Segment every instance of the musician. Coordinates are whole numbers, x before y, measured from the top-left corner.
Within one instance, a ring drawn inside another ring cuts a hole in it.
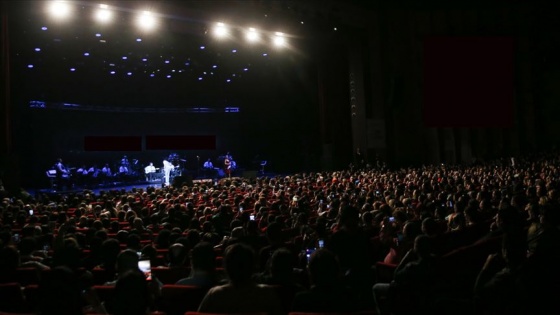
[[[208,158],[208,159],[203,165],[203,167],[205,170],[214,169],[213,163],[212,162],[210,158]]]
[[[62,159],[58,158],[54,166],[54,167],[56,171],[56,181],[57,189],[59,190],[63,190],[67,181],[69,177],[70,173],[68,169],[63,163]]]
[[[163,160],[163,167],[164,173],[165,185],[168,186],[170,185],[170,174],[171,172],[175,167],[172,163],[166,160]]]
[[[106,165],[102,168],[102,174],[106,177],[111,177],[112,175],[111,169],[108,164],[104,164]]]
[[[225,174],[229,177],[231,177],[231,161],[232,161],[228,151],[228,155],[227,153],[224,160],[224,170]]]
[[[156,169],[152,162],[150,162],[148,166],[145,167],[145,172],[148,181],[153,181],[155,172],[156,172]]]
[[[129,171],[127,166],[123,164],[119,166],[119,176],[124,177],[128,174]]]
[[[130,164],[130,163],[127,156],[125,154],[121,160],[121,165],[126,166],[128,170],[128,167]]]

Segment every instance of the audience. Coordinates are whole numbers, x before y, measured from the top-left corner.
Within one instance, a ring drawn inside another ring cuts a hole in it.
[[[339,310],[376,309],[371,287],[380,301],[390,301],[389,306],[407,303],[418,310],[427,309],[436,301],[462,301],[462,309],[491,314],[522,310],[531,313],[546,313],[560,293],[559,251],[560,235],[560,158],[555,153],[516,159],[515,167],[503,160],[468,166],[431,166],[394,170],[373,168],[248,179],[226,179],[215,185],[199,183],[192,186],[120,190],[69,192],[64,195],[3,195],[0,204],[0,283],[16,281],[21,267],[35,267],[40,275],[57,270],[63,280],[72,276],[85,295],[76,296],[82,305],[99,306],[89,292],[92,283],[116,285],[126,275],[124,287],[145,279],[135,279],[139,256],[149,259],[153,268],[191,268],[191,276],[168,283],[213,287],[201,306],[201,310],[214,311],[226,310],[275,312],[263,302],[278,303],[277,295],[265,285],[294,286],[299,293],[293,300],[293,311],[325,310],[327,305]],[[395,292],[387,291],[386,283],[375,283],[376,264],[383,262],[397,268],[393,276]],[[224,286],[218,274],[222,255],[228,281]],[[149,309],[139,304],[136,310],[123,308],[122,313],[140,313]],[[44,300],[41,306],[47,314],[54,304]],[[309,259],[298,260],[307,251],[317,250]],[[345,296],[352,296],[353,305],[344,304]],[[503,301],[516,300],[500,310]],[[56,285],[47,283],[40,277],[42,287]],[[101,269],[106,275],[102,282],[98,274]],[[69,313],[78,306],[66,305]],[[308,269],[308,276],[297,271]]]

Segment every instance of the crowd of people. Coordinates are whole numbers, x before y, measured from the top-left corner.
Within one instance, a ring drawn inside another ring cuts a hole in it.
[[[560,154],[550,153],[541,155],[468,166],[431,166],[393,170],[381,168],[298,174],[251,179],[225,178],[216,183],[123,190],[35,196],[2,196],[0,244],[0,282],[14,282],[15,269],[24,267],[50,271],[50,276],[41,278],[39,285],[42,298],[35,311],[44,314],[60,314],[62,308],[70,314],[81,314],[88,308],[96,313],[137,314],[160,310],[161,282],[153,271],[149,278],[138,267],[138,261],[149,260],[151,268],[188,268],[189,273],[174,283],[209,288],[197,310],[210,313],[246,313],[331,312],[348,313],[369,310],[382,314],[557,314],[555,302],[560,292],[560,195]],[[91,272],[100,268],[107,274],[104,284],[115,285],[116,299],[110,310],[101,302],[92,289]],[[287,301],[272,287],[287,287],[293,293]]]

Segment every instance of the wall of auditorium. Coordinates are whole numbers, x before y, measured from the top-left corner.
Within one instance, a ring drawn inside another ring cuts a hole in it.
[[[520,6],[476,8],[467,6],[454,8],[421,7],[404,9],[389,6],[368,12],[370,18],[367,27],[370,66],[375,74],[364,89],[364,93],[371,93],[370,111],[374,113],[383,113],[382,119],[385,126],[386,150],[382,156],[389,165],[399,166],[426,163],[469,163],[474,159],[487,159],[504,155],[515,155],[536,149],[536,108],[534,96],[534,57],[531,50],[530,27],[532,18],[530,10]],[[423,40],[431,36],[509,36],[514,38],[515,69],[514,88],[515,92],[514,121],[512,128],[429,128],[424,124],[422,115],[423,83]],[[353,132],[368,133],[366,129]]]

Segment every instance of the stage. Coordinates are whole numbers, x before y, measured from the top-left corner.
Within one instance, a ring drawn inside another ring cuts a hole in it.
[[[140,189],[145,189],[149,187],[161,188],[165,187],[165,181],[160,177],[153,180],[149,181],[144,178],[123,180],[116,178],[111,178],[99,183],[91,184],[81,184],[73,183],[61,189],[52,186],[40,188],[27,188],[24,190],[36,198],[46,195],[52,197],[65,195],[80,194],[85,191],[92,192],[97,195],[104,191],[119,190],[131,191],[133,188]],[[254,170],[238,172],[233,176],[229,177],[225,176],[208,176],[202,172],[188,172],[183,175],[170,178],[170,184],[175,187],[199,185],[205,184],[210,185],[222,184],[227,180],[241,181],[245,179],[251,181],[259,177],[274,177],[279,174],[268,172],[262,172]]]

